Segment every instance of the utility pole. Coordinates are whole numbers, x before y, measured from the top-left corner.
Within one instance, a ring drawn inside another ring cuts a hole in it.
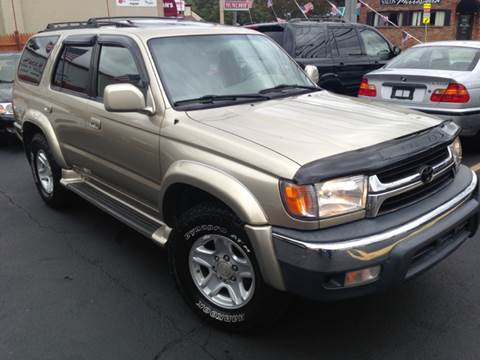
[[[352,23],[356,23],[357,21],[357,1],[355,0],[345,0],[345,12],[344,16],[347,21]]]
[[[219,0],[219,12],[220,24],[224,24],[224,0]]]

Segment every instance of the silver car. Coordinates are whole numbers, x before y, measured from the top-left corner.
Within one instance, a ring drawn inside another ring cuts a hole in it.
[[[396,104],[418,110],[448,120],[453,120],[462,127],[462,136],[472,136],[477,134],[480,129],[480,66],[478,61],[480,57],[480,42],[474,41],[443,41],[418,45],[406,51],[382,68],[367,74],[362,81],[359,92],[359,96]]]

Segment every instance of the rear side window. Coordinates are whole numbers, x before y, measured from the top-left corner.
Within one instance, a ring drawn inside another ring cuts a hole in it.
[[[145,87],[133,56],[131,52],[126,47],[102,46],[100,55],[97,84],[97,91],[98,97],[103,98],[103,95],[105,87],[112,84],[125,83],[129,83],[134,85],[140,89],[145,95]]]
[[[47,36],[43,37],[37,37],[30,39],[26,45],[20,60],[18,70],[18,78],[23,81],[38,85],[41,79],[50,54],[54,47],[59,37],[57,36]]]
[[[65,45],[63,49],[57,64],[53,81],[53,85],[60,88],[83,94],[88,94],[89,86],[92,52],[92,46]]]
[[[318,26],[299,26],[295,28],[295,57],[300,58],[324,58],[328,56],[328,41],[327,37],[326,28]]]
[[[283,35],[284,33],[283,28],[282,30],[276,31],[265,31],[264,34],[268,36],[274,40],[277,43],[282,46],[283,44]]]
[[[356,30],[352,27],[339,27],[335,28],[331,28],[334,35],[339,56],[344,56],[361,55],[362,53],[359,40],[357,34]]]

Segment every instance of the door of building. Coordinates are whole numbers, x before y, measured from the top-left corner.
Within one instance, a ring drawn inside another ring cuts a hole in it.
[[[472,36],[472,24],[473,16],[470,14],[460,14],[458,18],[457,29],[456,39],[459,40],[471,40]]]

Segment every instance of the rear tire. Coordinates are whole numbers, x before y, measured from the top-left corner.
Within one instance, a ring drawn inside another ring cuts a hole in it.
[[[54,159],[47,141],[43,134],[37,133],[33,137],[29,145],[28,155],[33,174],[34,179],[38,192],[47,205],[55,209],[64,208],[69,201],[70,197],[70,193],[60,183],[62,173],[61,168]]]
[[[194,207],[181,215],[173,231],[169,241],[169,255],[170,265],[178,287],[186,302],[200,318],[215,326],[228,331],[243,332],[266,327],[274,323],[286,308],[287,298],[284,294],[269,287],[263,281],[251,246],[242,224],[237,217],[228,210],[214,203],[206,203]]]

